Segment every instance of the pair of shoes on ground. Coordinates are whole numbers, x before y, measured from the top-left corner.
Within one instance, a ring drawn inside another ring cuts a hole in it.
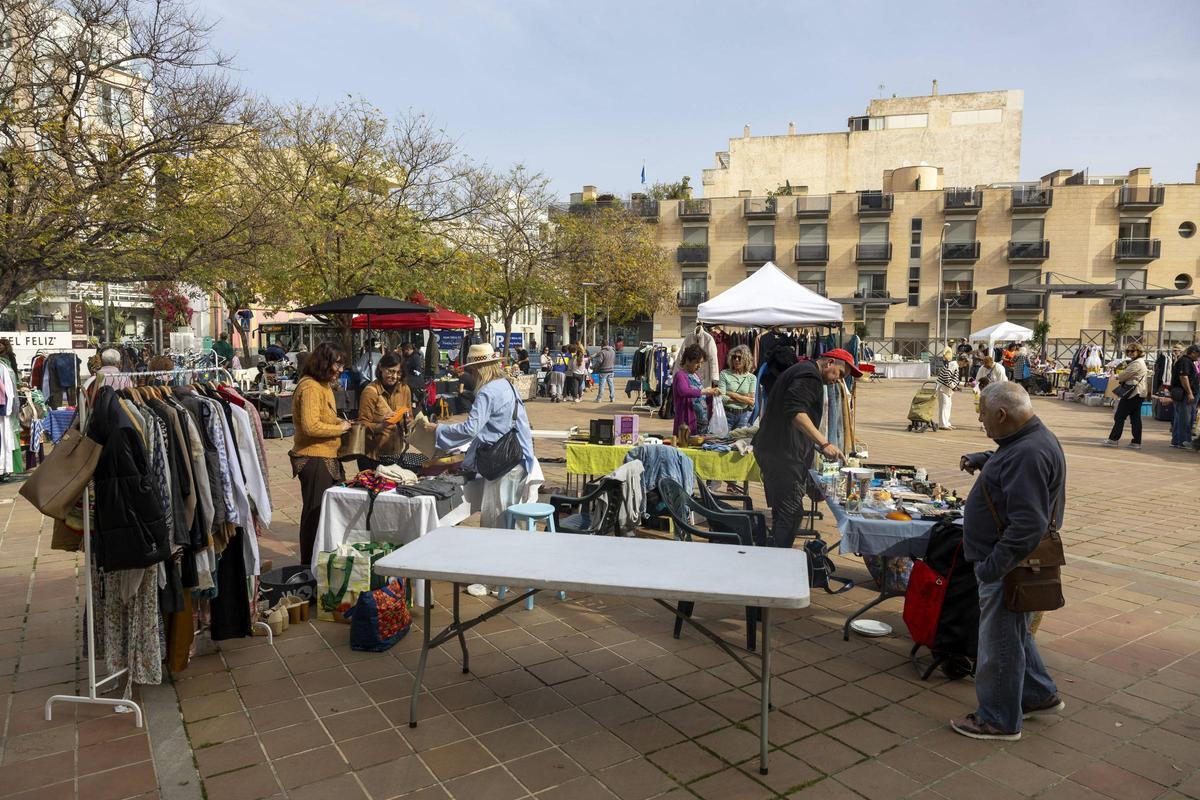
[[[951,728],[957,733],[969,738],[985,740],[1018,741],[1021,737],[1021,731],[1007,732],[990,723],[978,719],[973,712],[965,716],[950,721]],[[1022,707],[1022,719],[1029,719],[1033,717],[1059,714],[1065,709],[1066,705],[1059,695],[1054,695],[1043,704],[1033,707]]]
[[[1119,441],[1109,439],[1101,440],[1101,445],[1106,447],[1115,448],[1119,446]],[[1142,444],[1130,442],[1127,446],[1129,449],[1140,450]]]

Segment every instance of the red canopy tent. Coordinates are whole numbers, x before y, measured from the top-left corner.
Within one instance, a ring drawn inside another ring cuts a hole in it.
[[[436,305],[433,311],[397,314],[370,314],[370,328],[376,330],[452,330],[456,329],[471,330],[475,328],[476,322],[472,317],[449,310]],[[364,329],[368,327],[367,315],[358,315],[352,319],[352,329]]]

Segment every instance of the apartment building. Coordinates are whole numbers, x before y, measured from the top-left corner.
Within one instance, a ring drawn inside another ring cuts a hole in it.
[[[1149,168],[1134,169],[1126,176],[1096,177],[1063,169],[1030,183],[1003,183],[961,188],[944,186],[944,172],[937,167],[923,166],[884,171],[880,190],[771,197],[750,195],[662,201],[634,200],[630,208],[655,225],[659,244],[675,254],[679,283],[676,307],[662,310],[652,320],[655,338],[678,338],[694,324],[698,304],[732,286],[769,260],[816,292],[845,301],[845,320],[866,322],[871,338],[922,341],[937,338],[939,328],[954,338],[1003,320],[1032,324],[1044,317],[1043,295],[1031,293],[990,294],[988,290],[1036,283],[1109,284],[1122,280],[1124,287],[1191,290],[1200,268],[1200,166],[1193,184],[1155,185]],[[1107,329],[1120,302],[1111,298],[1088,299],[1051,295],[1049,313],[1052,338],[1075,338],[1082,331]],[[1168,339],[1191,341],[1195,336],[1200,306],[1167,306],[1163,311]],[[1158,330],[1158,309],[1134,299],[1125,301],[1146,332]]]
[[[886,170],[899,166],[929,164],[942,166],[946,186],[969,186],[1019,180],[1023,101],[1021,89],[941,95],[934,80],[930,96],[880,98],[870,101],[865,114],[849,117],[844,131],[796,134],[795,123],[789,123],[787,135],[751,136],[749,124],[744,128],[742,137],[728,140],[728,149],[715,154],[715,167],[703,170],[703,193],[708,197],[738,197],[743,191],[759,197],[789,184],[798,191],[819,194],[882,188],[881,178]]]

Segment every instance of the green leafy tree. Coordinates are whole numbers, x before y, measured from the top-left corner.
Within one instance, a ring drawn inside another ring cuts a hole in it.
[[[659,182],[652,184],[646,193],[651,199],[660,200],[674,200],[687,199],[691,195],[690,176],[683,176],[679,182]]]

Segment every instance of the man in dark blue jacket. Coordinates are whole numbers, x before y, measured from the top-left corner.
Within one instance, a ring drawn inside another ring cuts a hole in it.
[[[959,466],[968,473],[981,472],[965,503],[963,553],[973,565],[979,588],[980,626],[975,680],[978,705],[977,711],[950,722],[954,731],[976,739],[1019,740],[1023,717],[1058,713],[1066,707],[1044,665],[1030,631],[1031,614],[1009,611],[1003,601],[1003,578],[1034,550],[1052,523],[1061,526],[1064,511],[1066,467],[1061,444],[1035,415],[1027,391],[1013,381],[989,384],[980,395],[980,417],[988,436],[997,442],[998,450],[964,455]],[[991,500],[1000,523],[994,518],[986,497]]]

